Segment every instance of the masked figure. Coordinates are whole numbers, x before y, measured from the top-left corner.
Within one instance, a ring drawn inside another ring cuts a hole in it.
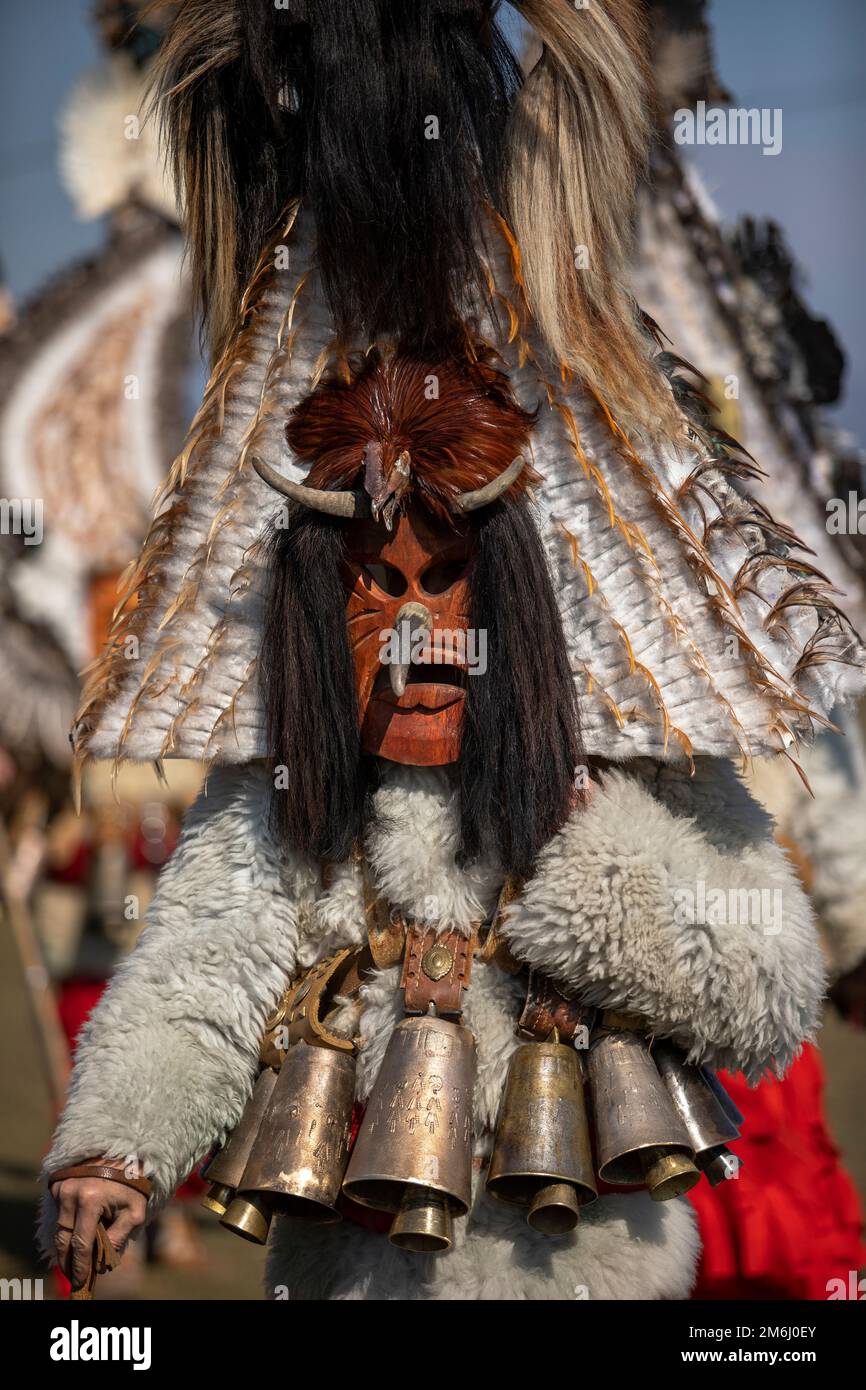
[[[208,1157],[209,1205],[229,1231],[269,1245],[265,1287],[274,1298],[684,1298],[692,1285],[698,1243],[685,1191],[735,1174],[738,1118],[713,1068],[784,1069],[814,1026],[824,979],[808,905],[764,815],[740,783],[733,761],[751,752],[787,754],[860,679],[863,649],[789,531],[749,491],[755,466],[707,414],[693,372],[668,354],[617,287],[618,242],[646,124],[640,36],[631,4],[521,3],[544,55],[524,81],[489,3],[225,5],[186,0],[165,49],[159,92],[185,186],[189,225],[216,365],[75,728],[78,757],[204,757],[210,776],[159,887],[140,945],[93,1015],[46,1168],[45,1241],[65,1259],[76,1226],[86,1248],[98,1222],[115,1244],[163,1202],[191,1166]]]

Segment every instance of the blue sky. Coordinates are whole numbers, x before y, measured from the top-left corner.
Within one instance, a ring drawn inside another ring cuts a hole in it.
[[[718,66],[738,105],[783,108],[783,150],[775,159],[763,156],[759,148],[716,146],[690,151],[725,218],[746,212],[779,219],[805,269],[808,303],[835,325],[850,356],[845,398],[835,417],[866,441],[866,318],[863,265],[866,218],[866,80],[866,2],[855,0],[712,0]],[[0,253],[9,285],[18,299],[31,294],[52,273],[101,242],[100,226],[77,222],[56,174],[56,119],[78,75],[97,60],[98,49],[89,20],[90,0],[0,0]]]

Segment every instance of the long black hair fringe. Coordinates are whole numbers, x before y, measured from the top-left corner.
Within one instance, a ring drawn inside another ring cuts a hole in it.
[[[475,244],[483,205],[503,206],[503,160],[508,114],[521,79],[519,63],[493,21],[498,0],[288,0],[278,8],[271,0],[184,0],[156,65],[155,94],[185,200],[187,239],[215,353],[222,347],[235,321],[237,304],[263,246],[291,199],[302,195],[316,218],[320,269],[337,330],[347,341],[361,334],[386,336],[415,350],[450,348],[469,296],[487,286]]]
[[[287,527],[273,530],[269,545],[270,577],[259,670],[274,782],[271,800],[271,826],[278,843],[326,861],[342,861],[349,856],[358,837],[371,784],[369,760],[361,755],[354,671],[346,622],[346,595],[341,572],[344,550],[344,526],[339,521],[295,507],[289,509]]]
[[[568,817],[574,803],[575,770],[583,762],[576,697],[557,605],[541,540],[525,500],[504,500],[478,515],[478,549],[471,576],[471,626],[486,637],[487,672],[468,677],[461,753],[457,772],[461,793],[461,863],[495,853],[506,872],[529,877],[540,849]],[[348,858],[371,811],[377,763],[361,753],[354,671],[346,623],[346,594],[342,575],[345,523],[292,507],[287,527],[273,532],[270,544],[270,580],[260,661],[260,676],[274,781],[271,824],[278,842],[326,861]]]
[[[468,677],[459,772],[462,827],[461,862],[470,862],[486,852],[498,853],[506,871],[525,878],[531,875],[539,850],[564,823],[575,803],[575,772],[583,762],[578,705],[560,617],[544,549],[530,509],[525,502],[505,499],[482,513],[478,533],[478,550],[472,571],[471,628],[487,637],[487,673]]]

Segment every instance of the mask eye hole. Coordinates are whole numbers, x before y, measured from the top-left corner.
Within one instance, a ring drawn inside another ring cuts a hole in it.
[[[466,567],[466,559],[461,557],[435,563],[427,568],[421,576],[420,583],[425,592],[431,595],[439,595],[446,592],[464,575]]]
[[[399,597],[406,591],[407,583],[400,571],[393,566],[381,561],[370,561],[363,564],[363,572],[365,577],[390,596]]]

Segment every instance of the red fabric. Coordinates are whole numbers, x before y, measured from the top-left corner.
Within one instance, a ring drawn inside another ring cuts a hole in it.
[[[48,881],[57,883],[76,884],[86,885],[92,862],[92,846],[90,842],[82,840],[76,847],[71,858],[63,864],[52,864],[47,867],[45,876]]]
[[[784,1079],[766,1078],[755,1088],[748,1088],[742,1075],[721,1074],[721,1079],[745,1118],[742,1138],[733,1148],[744,1164],[737,1177],[713,1189],[703,1181],[688,1195],[698,1215],[703,1248],[694,1299],[827,1299],[827,1281],[860,1268],[866,1261],[859,1199],[826,1128],[823,1101],[824,1078],[819,1053],[807,1045]]]
[[[79,1032],[101,996],[107,981],[102,979],[79,978],[73,977],[63,981],[59,986],[57,1002],[61,1021],[73,1058],[75,1054]]]

